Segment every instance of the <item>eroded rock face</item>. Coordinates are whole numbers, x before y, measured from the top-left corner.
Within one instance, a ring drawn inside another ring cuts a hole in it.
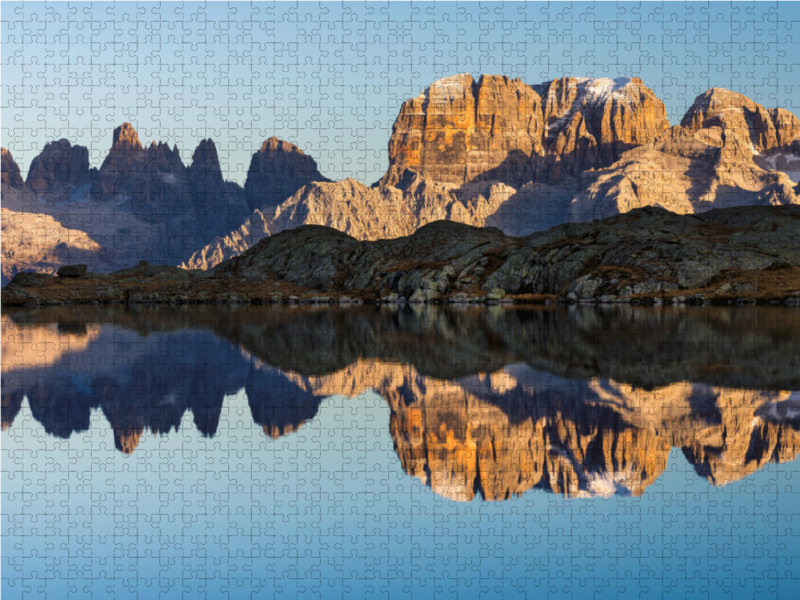
[[[765,170],[754,161],[750,143],[746,129],[733,129],[716,126],[694,130],[690,127],[676,126],[666,131],[654,142],[624,153],[619,161],[607,168],[585,173],[582,178],[585,190],[576,195],[569,208],[569,221],[589,221],[647,206],[659,206],[680,214],[692,214],[723,207],[796,204],[800,203],[790,176],[778,170]]]
[[[88,148],[81,146],[72,146],[68,140],[62,139],[47,144],[39,155],[34,158],[28,171],[27,184],[37,194],[68,191],[69,186],[80,186],[91,184],[96,172],[89,165]]]
[[[261,210],[279,205],[305,185],[314,182],[323,182],[330,181],[318,171],[316,162],[311,156],[307,155],[296,146],[272,136],[263,143],[260,149],[253,155],[244,188],[245,197],[250,210]]]
[[[781,147],[787,147],[800,136],[800,119],[791,112],[781,108],[776,108],[769,111],[770,117],[775,126],[777,145]]]
[[[24,182],[21,176],[19,168],[10,152],[6,148],[0,149],[2,165],[2,184],[5,184],[13,188],[20,188],[24,186]]]
[[[564,78],[537,87],[501,76],[483,75],[476,83],[468,73],[437,80],[418,97],[404,102],[395,124],[389,146],[390,167],[381,184],[394,185],[407,167],[434,181],[459,185],[482,178],[502,181],[516,187],[531,181],[558,183],[587,169],[611,164],[627,149],[649,142],[668,126],[664,105],[640,79],[588,79]]]
[[[545,160],[537,165],[537,180],[555,183],[568,176],[577,177],[587,169],[610,166],[627,150],[650,142],[669,126],[664,103],[638,78],[596,79],[566,77],[538,87],[542,91],[545,131],[543,144],[546,154]]]
[[[800,120],[790,112],[783,109],[768,110],[761,105],[741,94],[721,88],[713,88],[696,98],[693,104],[682,120],[680,125],[691,131],[717,126],[730,135],[734,135],[742,139],[746,151],[768,152],[790,144],[800,133]]]
[[[501,76],[482,76],[477,82],[467,73],[439,79],[417,97],[405,102],[395,123],[389,144],[390,166],[388,173],[381,181],[385,186],[397,183],[405,169],[411,169],[434,181],[461,185],[490,171],[494,171],[492,178],[517,183],[525,164],[532,154],[540,152],[543,126],[541,99],[533,89],[519,80]]]

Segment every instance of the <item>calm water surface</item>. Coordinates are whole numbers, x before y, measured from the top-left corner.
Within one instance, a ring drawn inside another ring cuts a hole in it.
[[[101,309],[73,308],[5,312],[2,326],[2,598],[796,598],[800,580],[800,487],[796,457],[800,448],[800,310],[788,308],[543,308],[269,308]]]

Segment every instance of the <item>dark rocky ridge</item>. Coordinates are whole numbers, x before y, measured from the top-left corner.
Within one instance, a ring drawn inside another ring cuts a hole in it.
[[[523,238],[509,238],[493,227],[481,229],[446,221],[434,222],[403,238],[362,243],[340,232],[315,226],[298,228],[264,240],[240,256],[220,265],[209,273],[210,277],[274,278],[317,290],[368,291],[383,295],[394,293],[409,301],[435,301],[466,293],[539,294],[562,294],[573,300],[605,299],[610,301],[622,297],[705,287],[724,273],[760,271],[776,266],[800,266],[800,207],[723,209],[692,216],[682,216],[651,207],[587,224],[567,224]]]
[[[228,260],[208,272],[186,271],[172,267],[143,265],[104,277],[108,282],[44,280],[33,286],[13,279],[2,295],[3,304],[56,304],[66,302],[276,302],[305,299],[327,302],[347,297],[368,301],[424,303],[561,299],[568,302],[693,301],[715,300],[722,302],[744,300],[800,302],[800,206],[719,209],[698,215],[681,216],[653,206],[591,223],[562,225],[527,237],[508,237],[496,228],[478,228],[446,221],[434,222],[405,237],[364,243],[336,230],[320,226],[303,226],[262,240],[238,257]]]

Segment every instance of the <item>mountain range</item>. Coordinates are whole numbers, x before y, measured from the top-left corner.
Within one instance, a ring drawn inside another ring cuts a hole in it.
[[[158,141],[145,146],[128,122],[115,129],[111,149],[99,169],[89,168],[88,150],[63,139],[49,143],[31,164],[24,182],[10,151],[2,150],[2,267],[3,285],[20,270],[52,272],[65,263],[87,263],[92,271],[107,272],[144,260],[194,269],[208,269],[240,253],[267,236],[304,225],[327,225],[363,241],[407,236],[428,223],[444,219],[481,227],[497,227],[508,236],[523,236],[564,223],[589,221],[653,205],[684,215],[725,207],[800,204],[800,119],[780,107],[769,110],[738,93],[716,87],[698,96],[678,126],[670,126],[663,102],[639,78],[563,78],[535,86],[502,76],[461,74],[438,80],[401,106],[389,143],[389,169],[372,187],[351,179],[332,183],[319,172],[315,160],[288,142],[270,137],[253,155],[244,187],[224,180],[214,140],[200,141],[188,167],[182,163],[177,148]]]

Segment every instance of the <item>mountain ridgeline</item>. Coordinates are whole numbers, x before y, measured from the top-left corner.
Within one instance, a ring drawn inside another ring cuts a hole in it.
[[[181,162],[177,148],[160,142],[144,146],[128,122],[115,129],[111,149],[99,169],[90,168],[87,149],[62,139],[48,144],[32,163],[24,182],[10,152],[2,152],[3,214],[3,282],[24,268],[51,273],[59,265],[80,260],[101,273],[143,260],[205,270],[243,252],[265,237],[304,225],[326,225],[365,241],[406,236],[434,220],[450,220],[480,227],[496,227],[509,236],[523,236],[569,222],[585,222],[653,205],[680,214],[695,214],[715,208],[797,204],[800,175],[800,119],[784,109],[768,109],[737,93],[715,87],[697,97],[679,125],[670,126],[663,102],[639,78],[563,78],[535,86],[502,76],[460,74],[436,81],[417,96],[402,103],[389,143],[389,169],[372,187],[351,179],[332,183],[320,173],[313,158],[286,141],[270,137],[253,155],[244,188],[225,180],[214,141],[201,140],[188,167]]]
[[[89,168],[89,150],[63,139],[48,144],[32,162],[25,182],[10,152],[2,151],[3,197],[3,284],[21,270],[53,272],[61,265],[71,262],[85,262],[93,270],[104,272],[129,266],[142,259],[173,265],[185,260],[200,247],[240,226],[251,214],[252,208],[273,205],[277,198],[285,198],[312,181],[328,181],[318,171],[315,161],[293,145],[271,138],[253,156],[245,188],[224,179],[215,142],[210,139],[202,140],[194,151],[190,165],[184,165],[177,147],[158,141],[144,147],[131,123],[125,123],[114,130],[112,145],[100,168]]]

